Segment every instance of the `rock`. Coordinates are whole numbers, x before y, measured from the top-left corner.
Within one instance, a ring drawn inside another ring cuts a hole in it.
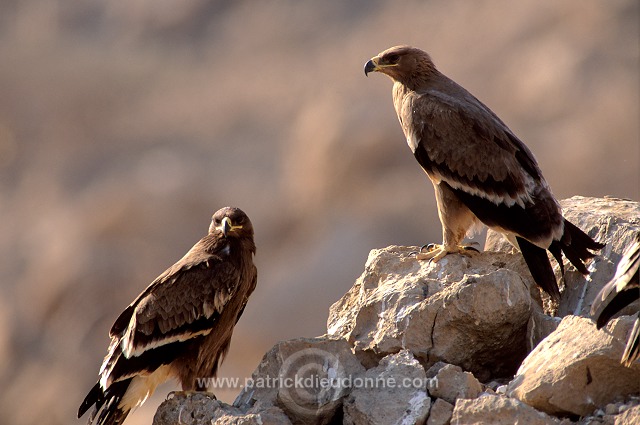
[[[640,203],[628,200],[607,197],[603,198],[594,198],[576,196],[560,201],[564,216],[570,221],[598,241],[607,244],[588,267],[590,274],[588,278],[583,277],[565,258],[564,288],[557,314],[561,317],[571,314],[588,317],[591,304],[596,295],[614,274],[616,266],[620,259],[622,251],[632,240],[634,232],[640,229]],[[485,246],[485,251],[515,252],[514,248],[498,233],[489,229]],[[557,280],[561,282],[560,269],[552,259]],[[629,314],[633,311],[637,311],[637,304],[624,310],[621,314]],[[520,255],[521,262],[524,267],[524,261]]]
[[[615,425],[634,424],[640,424],[640,405],[637,405],[617,415],[615,421]]]
[[[279,342],[270,351],[266,353],[251,379],[252,385],[245,387],[234,402],[234,406],[248,412],[260,412],[273,406],[281,408],[294,423],[317,424],[325,424],[331,421],[341,406],[343,397],[348,393],[353,381],[364,374],[365,370],[351,351],[349,344],[344,339],[331,339],[324,337],[303,338]]]
[[[527,327],[527,334],[529,351],[533,350],[538,344],[554,331],[556,330],[561,320],[560,318],[547,315],[539,308],[534,308]]]
[[[633,319],[627,316],[614,320],[598,332],[590,319],[568,316],[563,319],[558,328],[535,348],[523,362],[515,377],[508,385],[507,394],[549,414],[583,416],[613,401],[615,397],[640,392],[640,364],[636,363],[629,368],[620,365],[620,357],[624,348],[626,335],[633,323]]]
[[[427,371],[427,376],[430,376],[427,381],[427,389],[431,397],[437,397],[446,401],[452,404],[459,398],[476,398],[483,390],[482,385],[470,372],[463,372],[459,366],[448,364],[442,364],[440,361]]]
[[[621,425],[640,424],[640,397],[636,396],[629,396],[626,400],[608,404],[604,409],[598,409],[591,415],[583,417],[574,425]]]
[[[450,422],[452,416],[454,405],[440,398],[437,398],[431,407],[426,425],[448,425]]]
[[[278,407],[273,407],[256,414],[244,414],[239,409],[216,400],[211,393],[192,393],[176,392],[160,405],[153,419],[153,425],[242,425],[285,425],[291,423],[285,414]]]
[[[486,394],[474,399],[457,399],[451,419],[451,424],[462,425],[477,425],[481,424],[504,425],[522,424],[533,425],[553,425],[561,423],[558,419],[536,410],[532,407],[517,400],[503,396]]]
[[[424,369],[408,350],[403,350],[396,354],[385,356],[377,367],[368,370],[364,376],[364,385],[355,386],[344,403],[344,424],[354,425],[363,424],[381,425],[392,424],[424,424],[428,415],[431,401],[425,388],[426,375]]]
[[[625,242],[640,224],[640,207],[632,201],[575,197],[563,202],[567,218],[599,240],[608,242],[601,255],[590,264],[590,283],[568,266],[560,305],[545,304],[519,253],[487,252],[467,256],[451,255],[434,264],[415,260],[412,247],[389,247],[371,252],[364,272],[345,296],[331,307],[327,336],[279,342],[267,353],[232,407],[203,394],[185,395],[178,393],[159,408],[154,424],[269,424],[282,423],[305,424],[416,423],[429,425],[478,423],[507,424],[511,423],[579,425],[640,423],[640,400],[632,394],[640,394],[640,361],[627,368],[618,363],[634,318],[623,316],[611,322],[599,332],[590,319],[568,313],[586,314],[599,285],[611,277]],[[544,312],[565,316],[562,320]],[[489,241],[488,246],[498,247],[498,243]]]
[[[365,366],[372,367],[383,357],[406,348],[427,368],[439,360],[460,366],[484,381],[497,377],[512,376],[527,352],[526,331],[533,303],[528,285],[517,273],[507,268],[515,256],[502,253],[477,253],[471,256],[449,255],[437,263],[416,260],[414,253],[418,248],[392,246],[371,251],[363,273],[345,296],[331,307],[327,326],[329,335],[347,339]]]

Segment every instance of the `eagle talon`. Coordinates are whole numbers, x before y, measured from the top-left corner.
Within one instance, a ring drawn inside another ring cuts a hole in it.
[[[437,248],[439,245],[433,243],[429,243],[421,246],[419,251],[417,252],[420,253],[424,253],[426,248],[426,252],[430,252]]]
[[[429,244],[422,247],[420,252],[416,255],[416,259],[421,260],[429,260],[430,263],[436,263],[449,254],[455,253],[467,256],[471,256],[473,252],[481,252],[473,246],[465,245],[461,245],[447,248],[443,245],[433,244]],[[425,247],[427,248],[427,252],[422,252]]]
[[[438,262],[442,258],[448,253],[444,246],[436,244],[431,243],[421,247],[420,252],[416,255],[416,259],[421,260],[428,260],[431,262]],[[428,249],[424,252],[424,248]]]

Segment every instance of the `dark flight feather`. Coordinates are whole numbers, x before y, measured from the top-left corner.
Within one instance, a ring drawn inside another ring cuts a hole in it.
[[[634,237],[633,241],[624,251],[613,278],[603,287],[594,300],[591,309],[591,314],[596,320],[597,329],[602,328],[614,315],[627,306],[640,298],[640,231]],[[621,362],[627,366],[640,357],[640,318],[637,318],[625,348]]]

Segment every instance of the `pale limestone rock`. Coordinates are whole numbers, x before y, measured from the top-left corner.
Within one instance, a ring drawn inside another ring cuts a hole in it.
[[[176,395],[159,408],[153,425],[247,424],[418,423],[427,425],[481,423],[581,424],[640,424],[638,400],[628,394],[640,393],[640,362],[627,369],[618,364],[633,319],[625,316],[598,332],[590,320],[569,315],[562,320],[544,314],[541,297],[519,253],[487,252],[467,257],[452,254],[436,264],[416,261],[412,253],[418,248],[392,247],[372,251],[362,276],[342,299],[332,306],[328,323],[329,336],[279,342],[265,356],[252,376],[254,385],[243,389],[232,407],[204,394]],[[560,316],[572,312],[586,313],[593,297],[613,273],[621,251],[632,231],[640,225],[638,203],[622,200],[575,197],[562,202],[567,217],[598,240],[608,242],[600,257],[590,265],[592,283],[586,285],[583,277],[568,267],[567,285],[556,311]],[[413,379],[424,384],[419,388],[364,387],[357,378]],[[338,386],[282,386],[283,379],[297,377],[344,378]],[[548,416],[547,414],[583,416],[577,423]],[[463,368],[472,372],[484,382],[496,379],[484,393],[478,380]],[[517,376],[506,386],[499,386],[514,373],[519,365]],[[521,364],[527,350],[536,347]],[[361,361],[370,369],[366,373]]]
[[[615,417],[615,425],[625,425],[640,424],[640,405],[637,405],[621,413]]]
[[[460,425],[479,425],[483,424],[500,425],[527,424],[528,425],[556,425],[560,423],[558,419],[536,410],[532,407],[515,399],[510,398],[498,395],[484,394],[479,397],[474,399],[457,399],[451,419],[451,424]]]
[[[557,330],[538,345],[523,362],[517,374],[507,387],[507,395],[514,397],[546,413],[563,415],[570,414],[584,416],[594,411],[597,407],[603,407],[617,397],[640,392],[640,363],[636,363],[629,368],[622,366],[619,361],[625,344],[625,337],[633,322],[632,318],[627,316],[614,320],[598,332],[590,319],[567,315],[562,321]]]
[[[331,307],[328,322],[328,333],[333,336],[346,338],[354,347],[358,356],[367,367],[375,365],[380,358],[407,348],[428,368],[438,360],[454,364],[472,372],[481,380],[512,375],[527,353],[526,329],[534,304],[530,295],[529,283],[507,267],[515,256],[502,253],[476,253],[471,256],[449,255],[435,264],[427,261],[416,261],[414,252],[417,248],[393,246],[371,251],[364,272],[345,296]]]
[[[408,350],[403,350],[398,353],[386,356],[377,367],[368,370],[364,375],[365,385],[355,386],[345,401],[344,406],[344,424],[353,425],[366,424],[377,425],[396,424],[401,425],[424,424],[428,415],[431,401],[425,387],[426,376],[424,369]],[[368,382],[376,383],[368,386]]]
[[[452,416],[454,405],[440,398],[437,398],[431,407],[426,425],[448,425],[450,422]]]
[[[550,316],[546,314],[539,308],[535,308],[532,314],[527,327],[527,339],[529,351],[533,350],[538,344],[554,331],[556,330],[561,321],[561,318]]]
[[[351,351],[349,344],[342,339],[319,338],[303,338],[279,342],[264,356],[260,364],[252,376],[253,385],[244,388],[233,405],[251,413],[259,412],[272,406],[277,406],[283,410],[293,423],[316,424],[325,424],[330,422],[342,404],[342,399],[349,391],[354,380],[366,371]]]
[[[561,317],[571,314],[588,317],[592,301],[600,290],[614,274],[616,266],[620,259],[622,251],[631,243],[634,234],[640,227],[640,203],[629,200],[614,198],[595,198],[576,196],[560,201],[564,216],[570,221],[599,242],[607,244],[589,266],[590,275],[586,277],[582,275],[565,259],[565,273],[564,280],[565,288],[561,295],[561,300],[557,314]],[[514,248],[497,232],[488,230],[485,251],[515,252]],[[558,282],[562,281],[558,265],[552,260]],[[637,305],[626,308],[622,313],[637,311]],[[526,270],[522,257],[518,254],[522,267]],[[522,274],[529,277],[529,272]]]
[[[428,378],[427,383],[427,389],[431,397],[435,397],[443,399],[453,405],[458,398],[476,398],[483,390],[482,385],[470,372],[463,372],[459,366],[448,364],[443,364],[439,362],[432,366],[427,373]]]
[[[633,425],[640,424],[640,396],[630,396],[626,400],[608,404],[604,409],[598,409],[591,415],[580,418],[574,425]]]
[[[291,423],[283,411],[274,406],[255,414],[245,414],[239,409],[219,401],[210,393],[192,393],[176,392],[160,405],[153,419],[153,425],[262,425],[286,425]]]

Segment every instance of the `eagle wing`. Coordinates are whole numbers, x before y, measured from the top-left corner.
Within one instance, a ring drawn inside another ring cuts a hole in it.
[[[138,301],[122,341],[122,350],[126,357],[136,356],[148,349],[178,341],[184,341],[195,336],[209,333],[216,314],[220,313],[234,293],[240,278],[235,267],[213,256],[205,261],[183,267],[176,271],[153,283],[150,292]]]
[[[591,315],[596,319],[597,327],[601,328],[619,311],[636,300],[640,298],[640,281],[639,277],[640,261],[640,231],[634,237],[633,241],[625,250],[618,265],[614,276],[601,290],[595,298],[591,308]]]
[[[414,153],[424,161],[423,166],[432,178],[445,181],[452,187],[491,201],[496,204],[503,203],[509,206],[516,204],[523,206],[530,202],[535,187],[541,184],[546,185],[533,155],[530,151],[492,111],[466,91],[463,97],[449,95],[438,90],[430,90],[422,93],[406,96],[402,105],[401,123],[410,144],[415,147]]]
[[[237,268],[228,261],[224,261],[221,253],[208,253],[196,244],[183,258],[152,282],[124,312],[118,317],[110,331],[112,342],[100,372],[102,385],[105,389],[110,382],[126,379],[144,369],[153,370],[174,357],[175,343],[185,341],[201,335],[207,335],[214,328],[217,317],[236,292],[241,278]]]
[[[398,114],[408,142],[417,160],[435,183],[446,182],[461,200],[482,222],[494,228],[521,236],[539,246],[546,248],[552,241],[562,235],[564,222],[560,207],[551,192],[532,153],[492,111],[461,87],[457,86],[460,91],[454,96],[439,90],[433,89],[418,93],[412,92],[403,97]]]

